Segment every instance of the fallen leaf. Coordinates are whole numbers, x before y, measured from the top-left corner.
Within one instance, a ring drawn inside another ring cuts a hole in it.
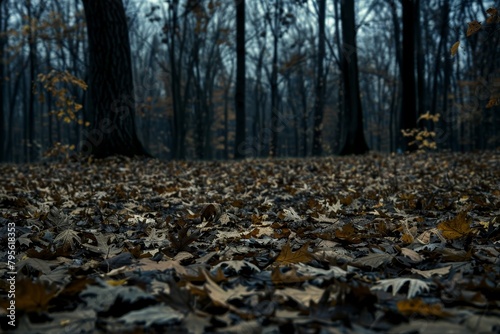
[[[441,232],[444,237],[449,240],[452,240],[467,236],[471,232],[470,225],[470,220],[467,216],[467,213],[464,211],[458,214],[457,216],[450,220],[440,223],[437,227]]]
[[[314,259],[314,256],[308,251],[308,247],[309,243],[307,242],[298,250],[294,252],[292,250],[289,243],[285,244],[282,249],[280,253],[276,259],[275,262],[279,264],[306,263]]]

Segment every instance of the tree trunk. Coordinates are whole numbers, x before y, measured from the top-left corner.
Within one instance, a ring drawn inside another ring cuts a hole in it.
[[[416,128],[417,110],[416,88],[415,75],[415,16],[414,0],[402,0],[403,22],[403,39],[402,70],[401,74],[403,87],[401,112],[400,121],[400,130],[412,129]],[[414,138],[404,137],[400,132],[399,137],[398,148],[404,151],[411,151],[417,148],[414,146],[410,147],[409,143]]]
[[[6,42],[5,34],[4,15],[4,11],[3,7],[4,3],[4,0],[0,0],[0,27],[1,31],[0,38],[0,162],[5,161],[5,144],[6,140],[5,115],[5,110],[6,105],[4,102],[5,73],[4,55]]]
[[[341,0],[342,33],[343,37],[342,72],[344,84],[345,126],[346,137],[343,143],[339,155],[360,154],[366,153],[369,149],[365,140],[363,128],[363,116],[360,95],[356,46],[356,35],[354,5],[354,1],[350,0]]]
[[[273,56],[272,61],[271,84],[271,130],[272,134],[269,152],[270,157],[276,157],[278,154],[279,130],[278,132],[279,121],[278,98],[278,44],[280,33],[279,11],[281,8],[281,0],[276,0],[276,3],[274,11],[274,24],[272,28],[273,30]]]
[[[245,101],[245,83],[246,79],[245,48],[245,0],[236,0],[236,56],[237,60],[236,81],[235,106],[236,116],[235,152],[234,155],[235,159],[245,158],[245,138],[246,124]]]
[[[113,155],[133,156],[138,155],[148,155],[137,137],[135,122],[135,103],[130,50],[127,22],[122,0],[83,0],[87,25],[89,45],[89,79],[91,107],[93,111],[93,122],[92,127],[81,147],[83,153],[92,155],[97,158],[102,158]]]
[[[313,141],[313,155],[318,156],[322,154],[322,137],[323,117],[324,107],[325,77],[323,70],[323,66],[325,55],[325,24],[326,0],[319,0],[319,12],[318,16],[319,24],[318,55],[317,57],[316,92],[315,101],[314,118]]]

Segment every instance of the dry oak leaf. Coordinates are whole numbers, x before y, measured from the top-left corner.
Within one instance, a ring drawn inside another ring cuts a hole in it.
[[[293,252],[291,248],[289,243],[285,244],[280,253],[274,262],[281,264],[307,263],[314,259],[314,257],[308,250],[309,241],[300,248],[300,249],[295,252]]]
[[[458,214],[457,216],[452,219],[443,222],[438,224],[437,228],[442,232],[442,234],[446,239],[451,240],[457,239],[468,235],[471,231],[470,224],[470,220],[467,216],[467,212],[463,211]]]
[[[344,225],[340,231],[340,229],[335,231],[335,236],[340,239],[346,240],[351,242],[354,243],[360,242],[360,240],[358,237],[357,229],[354,227],[352,223],[347,223],[349,224]]]
[[[414,299],[397,301],[397,306],[398,310],[402,315],[408,316],[417,314],[423,316],[432,316],[440,318],[444,318],[450,316],[451,314],[442,310],[441,305],[437,304],[428,304],[424,302],[421,298]]]
[[[297,270],[297,269],[292,267],[291,270],[286,271],[282,273],[282,268],[277,267],[272,270],[271,275],[271,281],[276,285],[284,284],[297,283],[304,282],[313,278],[312,276],[306,275],[298,275]]]
[[[407,295],[407,298],[412,298],[423,290],[424,291],[429,291],[430,287],[427,283],[421,280],[409,278],[396,278],[394,279],[383,279],[377,282],[377,284],[371,287],[370,290],[382,290],[386,291],[390,288],[392,288],[392,295],[395,296],[402,287],[408,282],[409,284]]]
[[[318,288],[312,285],[307,285],[304,289],[290,288],[289,287],[282,289],[277,289],[275,292],[275,296],[279,296],[283,297],[287,299],[293,299],[304,307],[309,307],[311,302],[311,301],[317,304],[320,300],[324,293],[324,289]]]
[[[475,20],[468,23],[468,27],[466,35],[468,37],[474,34],[480,30],[482,26],[481,27],[481,23]]]
[[[411,272],[422,276],[425,278],[429,278],[433,276],[434,275],[438,275],[440,276],[448,274],[450,272],[451,266],[445,266],[447,267],[438,268],[424,271],[416,269],[411,269]]]

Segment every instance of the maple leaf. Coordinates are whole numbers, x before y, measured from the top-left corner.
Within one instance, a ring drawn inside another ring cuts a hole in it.
[[[437,228],[441,231],[443,236],[447,239],[452,240],[460,238],[468,235],[471,231],[470,224],[470,220],[467,216],[467,212],[463,211],[458,214],[457,216],[452,219],[443,222],[438,224]]]
[[[306,263],[309,262],[315,258],[307,249],[308,249],[309,242],[307,242],[298,250],[294,252],[292,250],[289,243],[286,243],[283,247],[280,253],[274,262],[281,264]]]
[[[78,232],[75,231],[71,229],[68,229],[58,234],[54,240],[57,243],[62,243],[63,250],[64,249],[74,249],[75,245],[75,241],[79,244],[81,244],[81,239],[78,235]]]
[[[109,240],[111,237],[109,235],[105,235],[101,233],[97,233],[93,234],[96,240],[98,246],[87,243],[83,244],[83,246],[92,251],[98,253],[105,255],[107,257],[113,256],[121,252],[121,249],[114,244],[115,243],[108,244]]]

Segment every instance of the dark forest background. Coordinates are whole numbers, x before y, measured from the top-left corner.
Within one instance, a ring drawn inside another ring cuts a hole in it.
[[[332,154],[364,153],[368,150],[387,152],[440,149],[458,151],[497,149],[500,145],[500,22],[498,15],[499,1],[393,0],[342,1],[338,0],[172,0],[162,1],[104,0],[96,7],[97,0],[72,1],[0,0],[0,162],[33,162],[45,157],[76,152],[97,152],[101,155],[137,153],[140,146],[151,155],[163,159],[223,159],[249,157],[317,156]],[[117,94],[110,88],[114,83],[129,90],[131,94]],[[115,140],[115,144],[96,151],[95,147]],[[126,68],[131,68],[130,81]]]

